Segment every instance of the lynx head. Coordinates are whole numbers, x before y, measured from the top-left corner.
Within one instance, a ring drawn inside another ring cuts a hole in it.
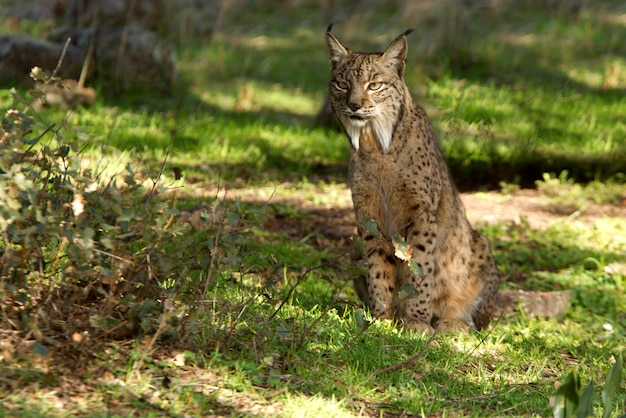
[[[332,73],[329,87],[330,101],[334,113],[346,131],[355,149],[359,150],[359,139],[363,128],[369,127],[380,142],[383,152],[388,151],[396,124],[399,118],[407,90],[403,77],[408,48],[406,36],[414,30],[411,28],[393,40],[383,53],[365,53],[353,52],[344,46],[330,31],[332,26],[327,29],[326,37]]]

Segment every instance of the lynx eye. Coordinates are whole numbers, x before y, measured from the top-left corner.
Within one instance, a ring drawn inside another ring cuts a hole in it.
[[[341,90],[348,90],[349,88],[349,83],[344,81],[335,81],[335,83],[334,83],[337,88]]]
[[[383,85],[383,83],[379,82],[372,82],[368,84],[368,90],[373,91],[377,91],[381,89]]]

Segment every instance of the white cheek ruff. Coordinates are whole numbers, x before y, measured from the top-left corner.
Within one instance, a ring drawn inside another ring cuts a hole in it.
[[[390,146],[393,130],[393,125],[387,120],[383,120],[376,118],[371,120],[371,125],[374,132],[382,147],[383,153],[387,152]]]
[[[346,132],[349,137],[354,148],[358,151],[359,147],[360,136],[361,130],[369,124],[374,134],[380,142],[383,152],[384,153],[388,152],[392,138],[393,126],[390,122],[378,119],[371,119],[367,121],[353,120],[354,119],[345,118],[343,122]]]
[[[349,137],[354,148],[358,151],[359,147],[360,133],[362,128],[366,125],[367,121],[360,121],[356,120],[346,119],[344,122],[344,126],[347,134]]]

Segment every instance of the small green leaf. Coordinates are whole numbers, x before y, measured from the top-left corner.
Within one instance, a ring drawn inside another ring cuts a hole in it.
[[[37,342],[32,346],[32,350],[35,355],[42,358],[46,357],[50,354],[50,350],[44,345],[38,342]]]
[[[110,250],[113,249],[114,245],[114,243],[111,237],[103,236],[99,241],[105,248]]]
[[[382,235],[380,231],[378,229],[376,222],[372,219],[364,219],[360,221],[361,226],[362,226],[367,230],[377,237],[381,237]]]
[[[611,413],[613,400],[615,394],[620,387],[623,369],[623,353],[620,353],[617,358],[607,377],[607,380],[602,391],[602,397],[604,408],[604,413],[603,418],[609,417]]]
[[[95,234],[94,228],[88,227],[84,229],[83,228],[81,235],[83,239],[90,240],[94,238]]]
[[[358,237],[354,237],[353,244],[359,253],[361,257],[365,256],[366,252],[365,247],[365,241]]]
[[[62,343],[59,341],[55,339],[49,337],[45,337],[44,339],[47,343],[56,347],[58,347],[62,346]]]
[[[227,222],[228,226],[233,226],[237,225],[240,221],[240,216],[236,213],[232,212],[228,212],[226,215]]]
[[[198,360],[197,359],[197,354],[191,351],[185,350],[183,353],[186,359],[194,361]]]
[[[105,317],[95,314],[89,317],[90,325],[95,328],[109,328],[118,325],[120,321],[116,319],[109,317]]]
[[[399,293],[399,297],[402,299],[411,299],[416,297],[420,293],[419,292],[414,285],[410,284],[406,284],[400,289]]]
[[[280,339],[285,339],[289,337],[291,333],[291,331],[282,324],[276,327],[276,332],[277,332]]]
[[[368,325],[369,327],[369,322],[365,317],[363,310],[359,309],[355,311],[355,321],[359,329],[365,329]]]
[[[425,276],[424,275],[424,273],[422,269],[419,264],[418,264],[412,259],[408,261],[409,268],[411,272],[412,273],[421,277]]]
[[[574,369],[557,390],[555,395],[555,399],[553,409],[553,414],[554,418],[568,418],[572,417],[574,412],[577,408],[579,403],[578,392],[580,385],[579,378],[577,373]]]
[[[125,209],[122,214],[117,217],[117,221],[121,223],[122,222],[127,222],[131,221],[134,217],[135,216],[135,212],[131,209]]]
[[[594,384],[592,380],[582,394],[580,398],[578,407],[575,412],[575,416],[578,418],[586,418],[592,415],[593,406]]]

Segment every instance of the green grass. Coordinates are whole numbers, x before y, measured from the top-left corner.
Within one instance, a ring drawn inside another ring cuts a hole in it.
[[[380,49],[406,25],[418,27],[411,39],[406,78],[410,87],[429,110],[441,133],[441,143],[461,187],[497,186],[493,179],[513,181],[516,176],[529,187],[546,172],[568,171],[574,179],[587,181],[623,172],[626,155],[623,87],[626,83],[625,48],[621,41],[623,8],[620,2],[601,2],[585,9],[575,18],[559,8],[533,13],[530,0],[516,10],[495,9],[484,14],[468,7],[464,26],[444,28],[427,18],[448,19],[433,6],[428,8],[421,24],[411,15],[388,9],[379,14],[365,13],[336,23],[336,34],[357,49]],[[191,38],[179,39],[181,84],[171,97],[149,94],[128,95],[123,99],[105,96],[95,107],[74,116],[71,122],[82,132],[100,137],[113,126],[129,126],[133,129],[118,129],[109,139],[112,146],[146,148],[157,154],[168,145],[171,130],[184,125],[175,139],[174,161],[184,166],[197,159],[212,168],[208,174],[233,180],[238,177],[267,179],[268,169],[272,176],[309,175],[321,166],[345,163],[348,154],[342,134],[333,134],[313,127],[313,117],[322,102],[329,71],[323,37],[324,25],[318,24],[309,7],[279,9],[250,7],[236,17],[227,15],[228,29],[205,41]],[[445,29],[447,36],[436,36]],[[272,171],[277,165],[285,170]]]
[[[623,266],[626,255],[626,220],[609,216],[584,224],[574,217],[537,230],[523,222],[500,222],[479,228],[489,238],[507,288],[544,291],[572,289],[572,306],[562,320],[515,316],[496,323],[490,330],[472,334],[440,334],[428,348],[426,337],[403,331],[389,322],[376,322],[362,333],[363,311],[348,281],[359,273],[348,261],[346,244],[327,239],[317,225],[320,217],[331,230],[342,216],[332,210],[350,210],[346,187],[348,142],[342,133],[315,125],[315,116],[323,101],[329,72],[323,34],[328,20],[336,20],[334,33],[354,49],[382,49],[397,34],[413,25],[406,77],[412,92],[427,109],[440,133],[440,143],[460,187],[473,190],[505,186],[502,200],[519,187],[536,187],[545,200],[583,210],[594,202],[622,206],[625,198],[626,122],[626,9],[620,1],[591,2],[576,16],[554,2],[552,8],[536,7],[544,2],[529,0],[494,10],[463,9],[459,26],[451,23],[456,6],[439,8],[427,1],[425,10],[373,4],[376,10],[350,11],[346,5],[329,14],[313,0],[278,6],[253,2],[226,14],[222,30],[210,39],[177,38],[181,84],[168,96],[135,91],[116,98],[100,87],[96,105],[69,113],[48,109],[40,111],[45,124],[65,122],[64,138],[83,144],[85,161],[111,160],[111,169],[131,158],[154,179],[165,160],[165,177],[178,208],[192,209],[203,203],[214,203],[218,187],[231,215],[244,219],[241,233],[220,236],[224,255],[203,302],[184,300],[189,310],[181,325],[172,325],[152,348],[145,339],[115,340],[100,337],[93,348],[65,340],[67,352],[53,346],[53,355],[41,358],[24,349],[34,339],[4,327],[0,339],[0,397],[5,407],[0,416],[282,416],[286,417],[345,416],[551,416],[550,398],[571,369],[578,369],[582,382],[596,382],[596,400],[614,358],[626,348],[626,275],[611,268]],[[187,237],[181,235],[178,242],[167,242],[169,253],[187,255]],[[414,356],[426,347],[424,355],[399,372],[382,371]],[[166,279],[201,289],[201,279],[173,276]],[[611,416],[626,410],[623,383]],[[23,24],[18,31],[39,34],[46,32],[36,24]],[[12,104],[9,90],[1,90],[0,105],[5,110]],[[183,181],[173,181],[173,168],[182,169]],[[216,241],[208,232],[193,231],[193,235]],[[237,196],[241,210],[231,210]],[[598,399],[593,413],[602,415]]]

